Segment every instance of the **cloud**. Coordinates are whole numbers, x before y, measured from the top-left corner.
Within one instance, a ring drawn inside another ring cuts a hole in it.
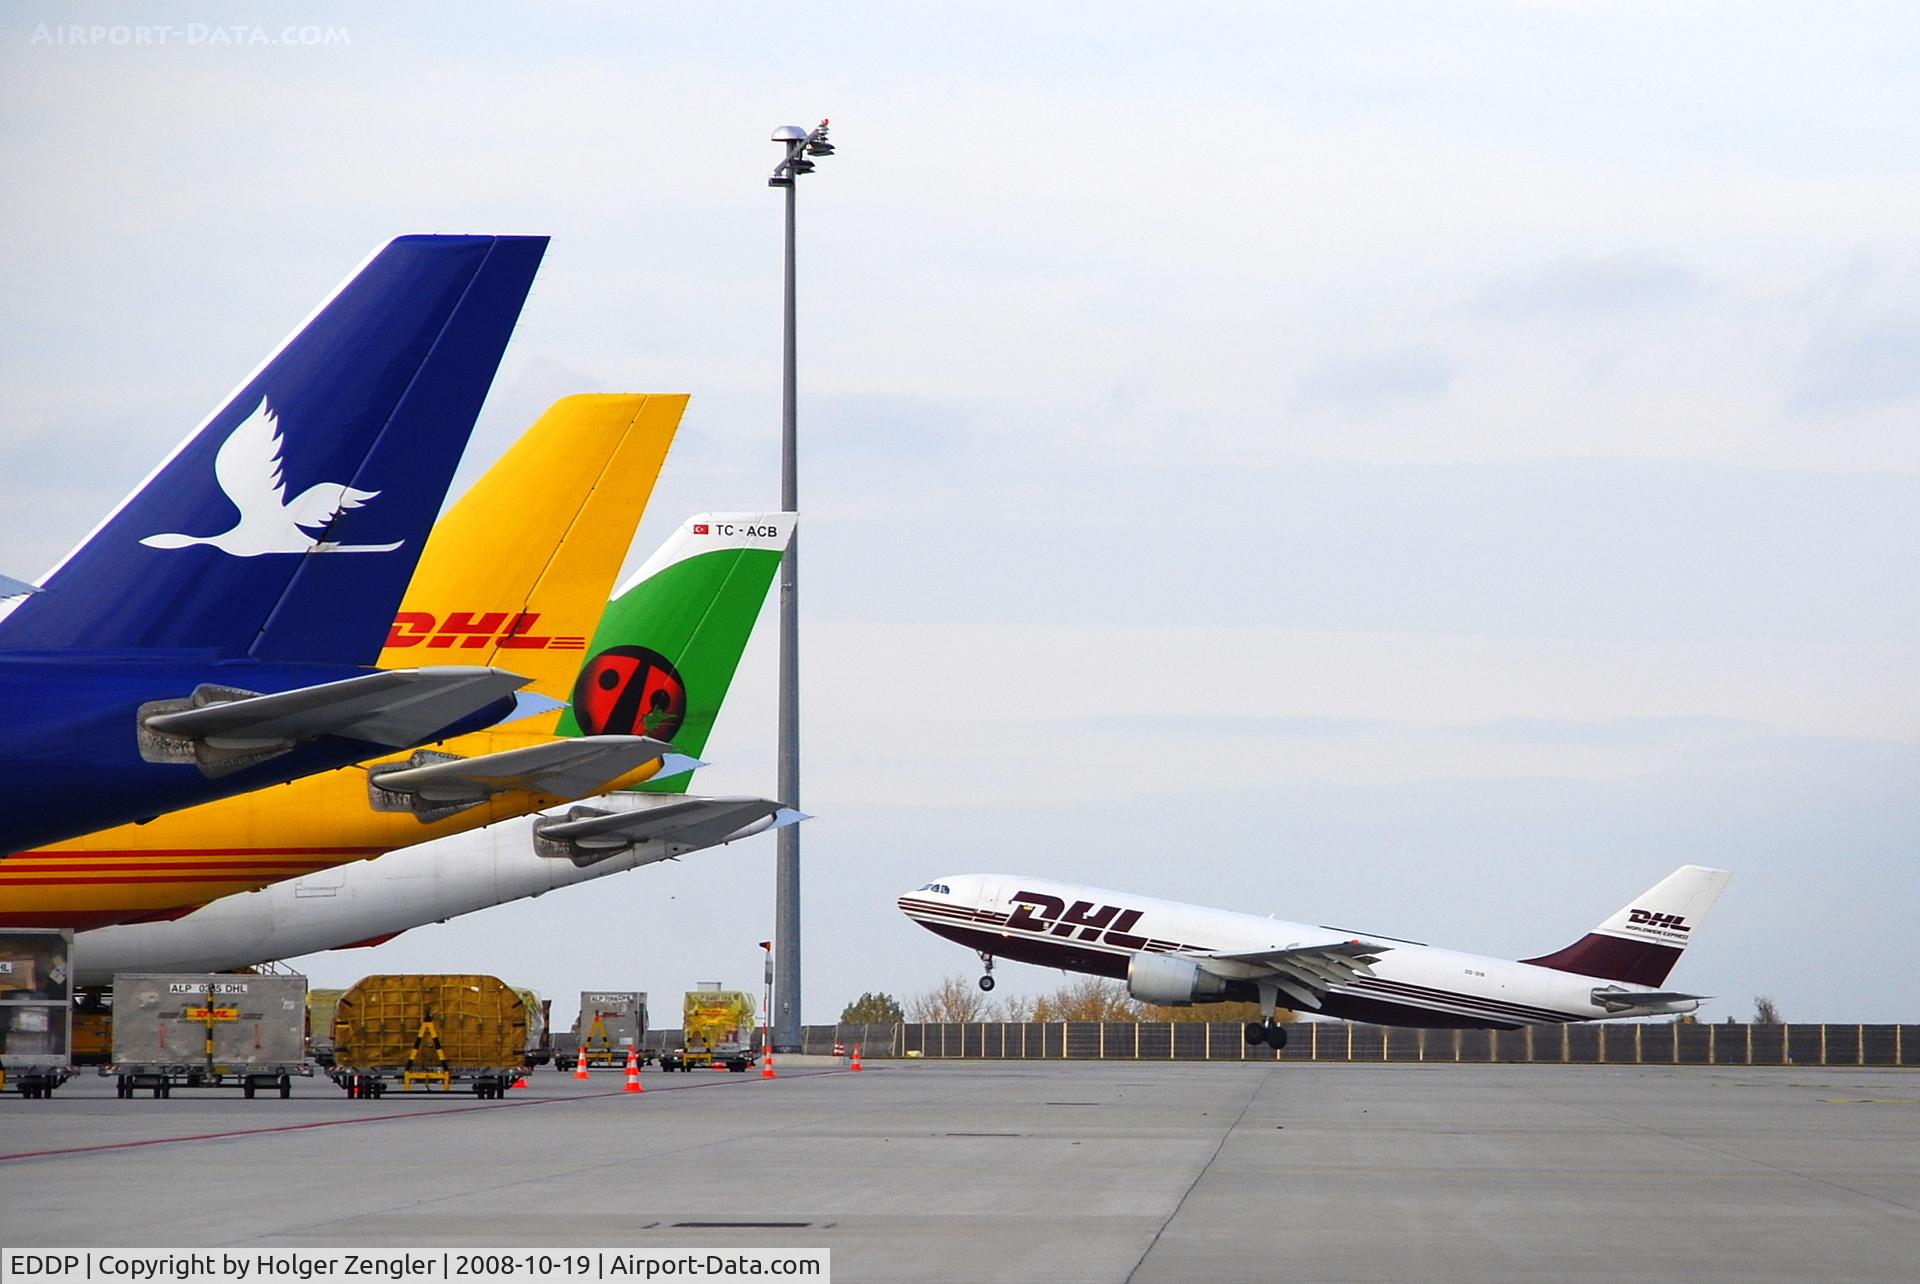
[[[1503,278],[1483,290],[1476,301],[1476,311],[1492,316],[1515,319],[1641,312],[1688,302],[1702,295],[1706,289],[1692,271],[1657,254],[1645,251],[1626,251],[1605,255],[1568,255],[1537,269]]]
[[[1920,317],[1900,317],[1841,332],[1818,335],[1806,348],[1787,391],[1787,406],[1793,413],[1809,416],[1832,415],[1905,400],[1920,393]]]
[[[1328,362],[1302,376],[1296,389],[1300,402],[1309,405],[1365,409],[1398,402],[1423,401],[1444,396],[1453,384],[1457,367],[1444,353],[1424,348],[1407,348],[1379,355],[1348,358]]]

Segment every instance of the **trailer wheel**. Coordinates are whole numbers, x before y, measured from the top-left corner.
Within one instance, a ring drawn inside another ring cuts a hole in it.
[[[278,1078],[278,1086],[279,1096],[283,1099],[289,1098],[291,1094],[291,1083],[290,1076],[283,1073]]]
[[[245,1099],[254,1099],[256,1094],[256,1087],[253,1081],[250,1079],[243,1082],[243,1095]]]

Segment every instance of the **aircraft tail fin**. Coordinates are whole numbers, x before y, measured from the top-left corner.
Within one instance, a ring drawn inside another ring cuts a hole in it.
[[[561,716],[560,735],[645,734],[672,742],[682,755],[700,756],[792,534],[797,517],[790,513],[719,513],[694,516],[627,581],[603,615],[573,689],[572,708]],[[649,792],[683,793],[689,778],[684,770],[671,777],[654,776],[641,786]]]
[[[686,395],[575,395],[556,402],[436,524],[379,659],[383,669],[438,664],[500,665],[529,679],[532,691],[564,700],[570,692],[587,640],[604,609],[687,403]]]
[[[1688,864],[1679,869],[1606,919],[1580,940],[1552,954],[1520,961],[1580,975],[1655,987],[1662,985],[1732,876],[1729,871]]]
[[[256,369],[188,438],[0,623],[0,646],[21,649],[193,648],[270,660],[371,663],[381,648],[544,253],[545,237],[408,236],[382,246]]]

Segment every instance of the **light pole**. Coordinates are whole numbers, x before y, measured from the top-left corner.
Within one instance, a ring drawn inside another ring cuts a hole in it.
[[[782,480],[782,510],[797,513],[796,440],[797,414],[795,224],[797,179],[815,169],[814,159],[834,153],[828,138],[828,121],[824,119],[812,132],[795,125],[775,128],[771,140],[782,145],[785,153],[768,184],[785,192]],[[777,1052],[798,1052],[801,1044],[800,879],[799,825],[789,825],[778,830],[774,962],[776,986],[772,1007],[772,1037]],[[778,724],[778,796],[783,805],[796,809],[800,806],[798,699],[799,684],[797,598],[798,531],[796,527],[781,568]]]

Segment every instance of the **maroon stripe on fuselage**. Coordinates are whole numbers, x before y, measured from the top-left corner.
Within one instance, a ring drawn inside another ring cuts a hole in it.
[[[1426,1002],[1486,1015],[1493,1019],[1515,1019],[1524,1024],[1541,1024],[1588,1019],[1581,1015],[1516,1003],[1500,999],[1456,992],[1374,977],[1357,977],[1344,984],[1344,989],[1387,997],[1400,997],[1415,1002]]]
[[[1579,941],[1552,954],[1520,961],[1525,963],[1580,975],[1655,987],[1664,983],[1682,952],[1678,947],[1591,933]]]
[[[972,949],[984,951],[994,957],[1120,979],[1126,978],[1129,955],[1082,948],[1075,943],[1053,939],[1002,934],[956,923],[919,920],[923,926],[939,935]]]

